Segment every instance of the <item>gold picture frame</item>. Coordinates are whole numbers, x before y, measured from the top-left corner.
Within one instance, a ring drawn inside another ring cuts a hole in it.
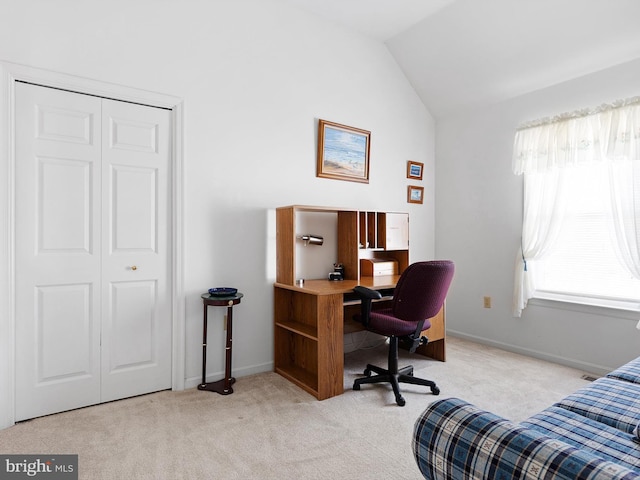
[[[369,183],[369,175],[370,131],[365,130],[319,119],[318,128],[317,177],[364,183]]]

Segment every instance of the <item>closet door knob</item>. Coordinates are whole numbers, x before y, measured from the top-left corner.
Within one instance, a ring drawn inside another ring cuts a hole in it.
[[[133,271],[137,270],[137,267],[138,266],[134,265],[130,267],[132,271],[133,269]]]

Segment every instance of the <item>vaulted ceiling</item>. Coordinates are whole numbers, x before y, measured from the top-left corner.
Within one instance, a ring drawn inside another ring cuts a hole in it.
[[[285,0],[305,10],[385,43],[431,113],[438,118],[459,110],[485,106],[633,60],[640,58],[640,1],[636,0]]]

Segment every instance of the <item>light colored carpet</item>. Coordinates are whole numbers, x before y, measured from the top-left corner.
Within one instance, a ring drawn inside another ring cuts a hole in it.
[[[362,391],[351,391],[351,385],[367,363],[386,364],[386,345],[353,352],[345,355],[345,394],[320,402],[275,373],[265,373],[237,379],[233,395],[225,396],[193,389],[182,392],[161,392],[27,421],[0,432],[0,452],[4,454],[78,454],[80,479],[97,479],[418,479],[422,478],[412,457],[411,436],[415,419],[433,400],[456,396],[515,421],[521,421],[587,383],[581,376],[583,372],[454,338],[447,338],[447,362],[442,363],[403,352],[401,365],[413,363],[416,376],[437,380],[441,395],[433,397],[427,388],[409,385],[401,386],[407,405],[403,407],[396,406],[389,386],[363,386]]]

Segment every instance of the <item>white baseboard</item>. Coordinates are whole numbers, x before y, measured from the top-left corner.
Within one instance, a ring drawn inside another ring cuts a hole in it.
[[[269,372],[274,370],[274,366],[273,362],[267,362],[267,363],[245,367],[239,368],[232,368],[232,374],[234,378],[239,378],[259,373]],[[196,377],[190,377],[185,380],[185,389],[194,388],[201,383],[201,376]],[[224,371],[218,371],[220,372],[209,373],[206,377],[206,382],[213,382],[224,378]]]
[[[602,376],[612,371],[615,367],[606,366],[589,363],[570,358],[554,355],[548,353],[496,341],[482,337],[447,329],[447,336],[458,337],[467,340],[523,355],[574,368],[593,375]]]

